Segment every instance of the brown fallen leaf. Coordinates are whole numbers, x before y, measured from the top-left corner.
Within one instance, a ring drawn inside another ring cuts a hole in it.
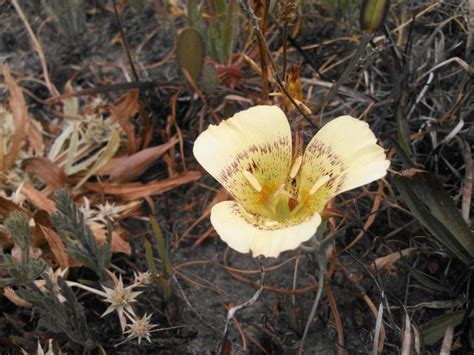
[[[39,209],[47,211],[48,213],[52,213],[56,211],[56,208],[53,201],[46,196],[40,191],[35,188],[29,183],[24,183],[21,188],[28,201],[34,206]]]
[[[370,265],[370,269],[373,271],[376,269],[380,271],[380,270],[384,270],[390,272],[394,271],[394,265],[402,256],[406,256],[412,253],[417,248],[406,248],[406,249],[389,254],[383,257],[379,257]]]
[[[27,172],[33,174],[54,190],[58,189],[66,184],[67,180],[66,174],[65,174],[63,169],[59,167],[54,163],[45,157],[36,157],[32,158],[26,159],[22,162],[22,168]]]
[[[118,253],[120,252],[129,255],[131,254],[131,247],[129,243],[120,235],[124,233],[123,229],[114,228],[112,232],[111,249],[111,253]],[[98,245],[105,244],[107,235],[107,229],[105,225],[97,223],[90,226],[90,227],[96,239]]]
[[[43,139],[43,128],[40,122],[31,117],[30,118],[30,124],[27,128],[27,138],[29,143],[32,148],[35,155],[40,156],[44,155],[45,145]]]
[[[3,295],[9,300],[17,306],[22,307],[31,307],[32,305],[28,302],[19,296],[18,296],[14,290],[9,287],[5,287],[3,291]]]
[[[118,122],[127,135],[129,145],[128,148],[129,155],[137,151],[139,146],[135,132],[134,125],[130,121],[131,118],[136,115],[139,111],[140,104],[139,97],[139,89],[134,89],[129,91],[124,95],[113,105],[109,107],[113,121]]]
[[[0,197],[0,216],[4,218],[7,218],[10,214],[12,212],[17,210],[22,212],[26,214],[30,217],[32,215],[28,211],[24,209],[8,199],[1,196]]]
[[[147,184],[133,183],[124,184],[110,183],[86,183],[82,186],[91,191],[101,193],[107,195],[113,195],[121,197],[124,200],[134,200],[163,193],[182,185],[189,183],[198,179],[201,177],[201,173],[196,171],[189,171],[176,176]]]
[[[35,226],[35,234],[38,239],[44,239],[47,243],[52,254],[55,260],[62,270],[66,269],[67,267],[71,266],[70,259],[66,252],[65,247],[61,239],[54,229],[50,222],[48,212],[41,210],[36,212],[34,216]]]
[[[126,157],[120,157],[111,159],[105,166],[100,169],[98,173],[102,175],[110,175],[110,180],[113,182],[130,182],[135,180],[142,174],[152,165],[155,163],[158,158],[177,143],[180,140],[176,137],[166,143],[155,147],[145,149]]]
[[[71,263],[70,260],[71,259],[67,254],[65,250],[64,244],[59,236],[54,230],[41,225],[37,227],[48,244],[49,248],[53,255],[55,260],[61,269],[64,269],[74,265],[74,263]]]
[[[11,112],[14,118],[15,126],[11,139],[11,143],[8,151],[5,155],[1,169],[3,172],[11,168],[17,159],[21,149],[21,146],[26,136],[26,134],[30,121],[26,104],[22,90],[12,78],[7,64],[3,65],[3,74],[5,83],[10,93],[9,104]]]

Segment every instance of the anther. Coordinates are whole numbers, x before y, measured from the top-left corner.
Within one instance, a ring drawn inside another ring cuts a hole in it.
[[[243,174],[244,176],[250,184],[256,191],[260,192],[262,191],[262,187],[256,177],[248,171],[244,171]]]
[[[330,178],[328,175],[323,175],[325,176],[320,177],[312,187],[309,192],[310,195],[313,195],[317,191],[324,185],[328,182]]]
[[[290,170],[290,178],[295,178],[297,174],[300,169],[302,162],[303,158],[302,156],[298,156],[295,160]]]

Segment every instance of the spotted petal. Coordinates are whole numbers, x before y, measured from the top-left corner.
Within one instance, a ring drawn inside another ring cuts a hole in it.
[[[300,184],[300,196],[307,199],[307,206],[312,210],[321,211],[330,198],[337,194],[366,184],[385,176],[390,163],[386,158],[383,148],[376,144],[376,138],[366,122],[357,119],[349,116],[341,116],[324,125],[309,143],[304,154],[299,180]]]
[[[193,152],[198,161],[214,178],[220,182],[247,211],[258,213],[262,199],[275,191],[285,182],[289,172],[291,161],[291,130],[285,114],[277,106],[256,106],[236,114],[231,118],[222,122],[218,125],[212,125],[198,137],[195,142]]]
[[[211,223],[223,241],[224,241],[233,249],[242,253],[252,252],[254,257],[260,255],[268,257],[277,257],[281,252],[297,248],[300,244],[308,240],[313,236],[321,222],[320,214],[316,213],[307,219],[297,224],[281,224],[247,212],[237,203],[233,201],[227,201],[216,204],[211,211]]]

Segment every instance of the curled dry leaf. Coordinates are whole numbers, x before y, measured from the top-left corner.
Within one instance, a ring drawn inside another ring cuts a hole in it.
[[[9,102],[10,109],[14,119],[14,129],[9,149],[3,160],[3,165],[1,168],[2,172],[11,168],[18,157],[21,147],[26,135],[30,121],[26,104],[22,90],[12,78],[9,69],[7,65],[3,65],[3,74],[6,85],[10,93]]]
[[[20,307],[31,307],[32,305],[28,302],[19,296],[18,296],[14,290],[9,287],[5,287],[3,293],[4,296],[9,300],[16,305]]]
[[[101,193],[107,195],[113,195],[121,197],[124,200],[134,200],[163,193],[184,184],[189,183],[198,179],[201,177],[201,173],[194,171],[189,171],[176,176],[147,184],[133,183],[123,184],[113,183],[88,183],[84,184],[85,188],[91,191]]]
[[[54,190],[58,189],[66,184],[67,179],[63,169],[59,167],[49,159],[45,157],[36,157],[32,158],[26,159],[22,162],[22,166],[25,171],[33,174]]]
[[[412,253],[417,248],[407,248],[403,250],[395,252],[387,255],[386,256],[377,258],[374,262],[370,267],[372,271],[375,269],[380,270],[384,270],[389,272],[393,271],[394,267],[394,265],[402,256],[406,256]]]
[[[104,167],[99,170],[98,174],[110,175],[110,180],[113,182],[130,182],[135,180],[149,168],[159,157],[176,144],[179,140],[176,136],[166,143],[155,147],[145,149],[127,157],[120,157],[111,159]]]

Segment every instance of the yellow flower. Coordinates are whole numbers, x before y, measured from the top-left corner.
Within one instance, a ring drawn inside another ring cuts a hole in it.
[[[212,125],[196,139],[193,151],[199,163],[230,192],[236,201],[220,202],[213,207],[211,213],[211,223],[221,238],[232,248],[242,253],[252,252],[253,256],[277,257],[281,252],[297,248],[301,243],[310,239],[321,222],[321,213],[330,199],[340,193],[371,182],[385,176],[389,163],[382,148],[376,144],[376,138],[367,123],[349,116],[342,116],[333,120],[320,129],[307,146],[304,154],[293,152],[290,126],[284,113],[277,106],[256,106],[240,112],[217,125]]]

